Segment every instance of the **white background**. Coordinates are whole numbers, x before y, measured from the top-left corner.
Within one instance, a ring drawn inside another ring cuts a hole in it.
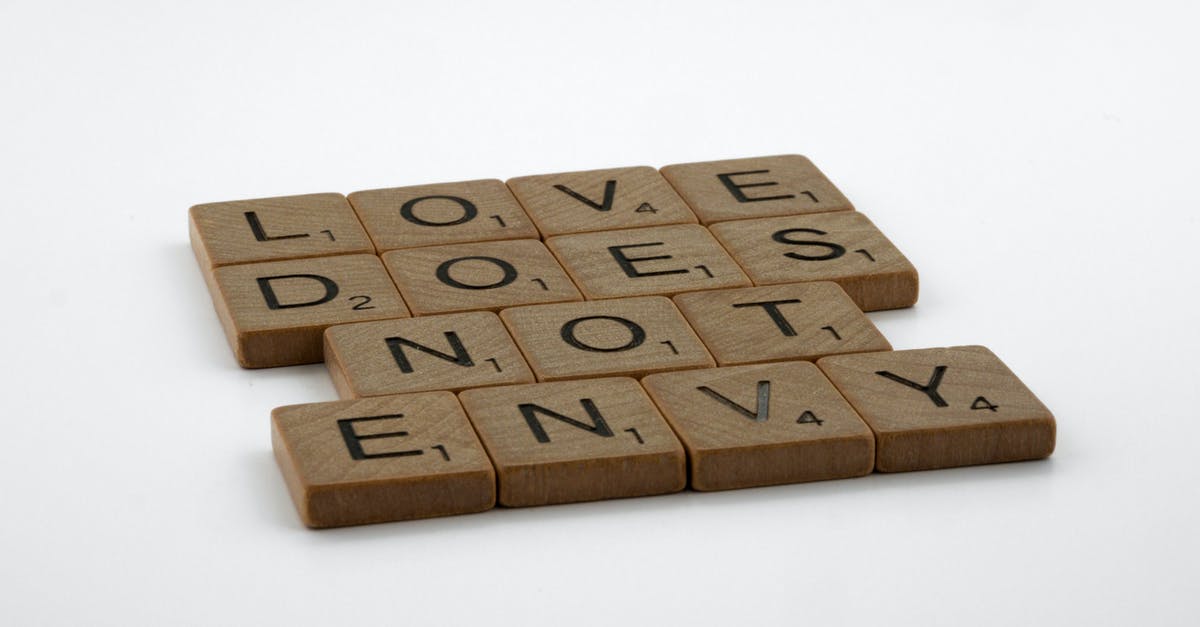
[[[829,3],[363,4],[338,2],[61,4],[5,1],[0,4],[0,162],[4,355],[0,453],[0,621],[5,625],[325,624],[689,624],[1195,625],[1200,604],[1197,336],[1198,19],[1192,3]],[[270,453],[267,416],[273,406],[335,398],[321,365],[246,372],[235,365],[186,242],[186,209],[199,202],[644,164],[652,165],[786,152],[808,154],[920,269],[923,291],[917,308],[871,315],[898,349],[980,342],[994,349],[1058,416],[1059,446],[1051,460],[711,494],[694,493],[314,532],[300,526]]]

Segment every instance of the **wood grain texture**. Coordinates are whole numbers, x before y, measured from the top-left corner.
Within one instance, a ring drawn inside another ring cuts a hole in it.
[[[496,178],[449,183],[431,184],[353,192],[347,197],[379,251],[458,243],[539,237],[538,231],[504,183]]]
[[[507,184],[544,236],[660,225],[696,223],[696,216],[655,168],[641,166],[517,177],[509,180]]]
[[[877,435],[876,469],[882,472],[897,472],[1045,458],[1055,450],[1056,423],[1052,414],[997,356],[983,346],[963,346],[826,357],[817,363]]]
[[[467,390],[459,396],[496,468],[500,505],[516,507],[662,494],[681,491],[686,485],[685,456],[682,446],[637,382],[628,378],[610,378]]]
[[[341,256],[226,266],[204,272],[217,312],[239,364],[249,369],[322,362],[322,334],[327,327],[337,324],[408,316],[409,312],[379,259],[372,255],[345,255]]]
[[[711,231],[757,285],[818,281],[833,281],[839,284],[862,310],[869,311],[907,307],[916,303],[919,289],[918,272],[907,259],[866,216],[856,211],[746,220],[713,224]]]
[[[705,228],[697,225],[677,225],[560,236],[548,239],[546,243],[588,299],[597,299],[647,295],[670,295],[682,292],[752,285],[745,273]]]
[[[659,371],[713,366],[715,362],[682,315],[669,299],[662,297],[641,297],[635,298],[530,306],[505,309],[499,314],[539,380],[548,381],[614,375],[638,376]]]
[[[874,464],[874,437],[871,431],[814,364],[807,362],[787,362],[654,374],[642,379],[643,385],[687,449],[692,489],[719,490],[863,476],[870,473]]]
[[[456,390],[481,386],[533,382],[533,375],[499,318],[491,312],[469,312],[330,327],[325,334],[325,359],[336,389],[342,399],[439,390]]]
[[[853,210],[851,203],[811,161],[800,155],[771,156],[670,165],[660,169],[663,175],[685,200],[704,225],[732,220]]]
[[[336,192],[211,203],[196,205],[189,210],[189,233],[193,250],[202,268],[236,264],[358,253],[375,254],[375,249],[344,196]]]
[[[447,392],[428,393],[279,407],[272,412],[272,444],[275,456],[302,521],[310,527],[323,528],[482,512],[495,506],[495,477],[492,465],[454,394]]]
[[[803,359],[812,360],[835,354],[892,350],[891,346],[871,321],[836,283],[830,282],[805,283],[696,292],[677,295],[672,299],[719,364],[728,365]]]
[[[582,300],[581,294],[551,253],[538,240],[512,240],[439,246],[393,251],[383,254],[382,259],[409,307],[417,315],[423,315],[474,310],[491,310],[520,305]]]

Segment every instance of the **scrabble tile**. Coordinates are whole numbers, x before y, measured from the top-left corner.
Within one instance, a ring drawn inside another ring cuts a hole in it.
[[[280,407],[272,412],[272,444],[275,456],[302,521],[314,529],[480,512],[492,508],[495,502],[495,475],[492,465],[455,396],[449,391]]]
[[[852,203],[806,158],[799,155],[773,156],[680,164],[662,167],[662,174],[675,188],[704,224],[743,219],[854,210]]]
[[[854,477],[870,474],[874,464],[874,436],[869,428],[814,364],[807,362],[786,362],[653,374],[641,381],[686,448],[693,490],[719,490]]]
[[[494,313],[486,312],[461,313],[330,327],[325,333],[325,359],[336,389],[343,399],[438,390],[454,390],[492,385],[533,382],[535,378],[503,325]]]
[[[473,310],[497,310],[504,307],[529,304],[582,300],[581,294],[553,256],[539,240],[512,240],[439,246],[393,251],[384,254],[382,258],[410,309],[417,315]]]
[[[458,243],[539,237],[539,233],[504,183],[496,178],[449,183],[432,184],[353,192],[347,197],[379,251]]]
[[[596,299],[657,294],[668,295],[682,292],[752,285],[746,275],[705,228],[697,225],[668,226],[560,236],[548,239],[547,244],[587,298]]]
[[[667,181],[654,168],[642,166],[518,177],[509,180],[507,184],[544,236],[660,225],[697,223],[696,217]]]
[[[326,327],[337,324],[408,316],[409,312],[379,259],[372,255],[344,255],[338,256],[218,267],[205,275],[216,309],[238,361],[243,367],[254,368],[316,363],[322,360],[322,334]]]
[[[213,203],[193,206],[189,212],[189,228],[192,247],[202,268],[246,263],[359,253],[375,254],[375,249],[344,196],[335,192],[304,195]]]
[[[710,230],[744,269],[756,285],[818,281],[836,281],[864,311],[900,308],[916,304],[918,293],[918,275],[915,268],[866,216],[857,212],[833,213],[748,220],[716,224]]]
[[[818,360],[818,365],[876,433],[876,469],[884,473],[1045,458],[1052,453],[1055,445],[1056,423],[1051,413],[1023,383],[989,350],[980,345],[833,356]]]
[[[871,321],[835,282],[813,282],[806,283],[695,292],[677,295],[672,299],[720,365],[729,365],[802,359],[811,360],[834,354],[891,350],[891,346]]]
[[[680,492],[686,485],[685,451],[652,402],[633,378],[613,378],[474,389],[462,392],[459,397],[496,467],[499,504],[512,507],[531,506]]]
[[[539,380],[546,381],[613,375],[638,376],[656,371],[714,366],[713,359],[675,306],[666,297],[640,297],[634,298],[517,307],[503,310],[500,315]]]

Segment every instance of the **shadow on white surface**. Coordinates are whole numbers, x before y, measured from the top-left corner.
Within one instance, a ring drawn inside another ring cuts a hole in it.
[[[585,521],[590,524],[622,524],[632,527],[655,524],[666,514],[687,511],[687,515],[701,518],[727,514],[730,508],[744,508],[749,512],[759,513],[776,506],[802,505],[816,508],[831,507],[845,500],[880,498],[881,508],[887,497],[901,491],[914,496],[927,491],[955,492],[965,488],[979,491],[994,485],[1008,483],[1029,488],[1039,479],[1047,480],[1056,472],[1054,459],[917,472],[888,474],[874,474],[859,478],[713,492],[686,491],[668,495],[524,508],[498,508],[477,514],[309,531],[301,524],[270,450],[247,457],[244,467],[248,480],[244,484],[252,493],[246,501],[260,504],[257,514],[267,524],[283,531],[300,530],[312,535],[312,542],[371,542],[455,533],[473,534],[482,539],[503,528],[517,525],[536,526],[570,524]]]

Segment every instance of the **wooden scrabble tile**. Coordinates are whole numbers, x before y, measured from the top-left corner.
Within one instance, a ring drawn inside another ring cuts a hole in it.
[[[322,360],[322,334],[326,327],[336,324],[409,316],[409,312],[379,259],[372,255],[344,255],[338,256],[218,267],[204,274],[217,311],[238,361],[243,367],[254,368],[316,363]]]
[[[876,469],[885,473],[1044,458],[1054,452],[1056,424],[1052,414],[1014,374],[989,350],[980,345],[833,356],[819,360],[818,365],[876,433]]]
[[[490,312],[463,313],[384,321],[331,327],[325,332],[325,359],[336,389],[342,398],[351,398],[439,390],[456,390],[493,385],[533,382],[535,378],[497,315]]]
[[[539,380],[548,381],[611,375],[638,376],[658,371],[714,366],[714,361],[699,339],[670,300],[664,297],[641,297],[622,299],[516,307],[504,310],[499,314]]]
[[[348,198],[379,251],[468,242],[526,238],[539,238],[539,233],[504,183],[496,179],[488,179],[352,192]]]
[[[303,523],[314,528],[332,527],[472,513],[491,509],[495,502],[495,475],[492,465],[455,396],[449,392],[427,393],[279,407],[272,412],[272,443],[276,459]]]
[[[304,195],[212,203],[193,206],[189,212],[189,228],[192,247],[202,268],[235,264],[359,253],[375,254],[375,249],[344,196],[335,192]]]
[[[891,346],[871,321],[835,282],[813,282],[806,283],[695,292],[677,295],[672,299],[720,365],[729,365],[802,359],[811,360],[834,354],[891,350]]]
[[[509,180],[507,184],[544,236],[660,225],[696,223],[696,218],[683,200],[654,168],[642,166],[518,177]]]
[[[675,188],[704,224],[743,219],[854,210],[852,204],[811,161],[799,154],[669,165],[662,168],[662,174]]]
[[[581,294],[553,256],[539,240],[511,240],[438,246],[392,251],[384,254],[382,258],[411,310],[417,315],[473,310],[493,310],[518,305],[582,300]]]
[[[686,486],[685,453],[677,438],[637,382],[629,378],[611,378],[475,389],[460,392],[460,398],[496,468],[500,505],[517,507],[651,495],[678,492]]]
[[[835,281],[865,311],[907,307],[916,303],[918,294],[918,275],[915,268],[866,216],[856,211],[824,214],[746,220],[713,225],[710,230],[744,269],[756,285],[818,281]]]
[[[870,473],[874,464],[874,437],[871,431],[814,364],[807,362],[786,362],[653,374],[641,381],[686,448],[693,490],[719,490],[862,476]]]
[[[698,225],[667,226],[560,236],[548,239],[546,243],[588,299],[596,299],[657,294],[668,295],[682,292],[752,285],[745,274],[705,228]]]

